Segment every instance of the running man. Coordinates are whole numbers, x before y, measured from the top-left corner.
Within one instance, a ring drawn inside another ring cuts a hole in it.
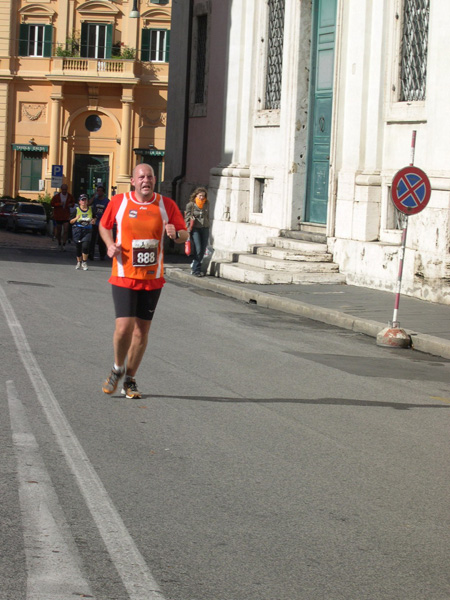
[[[102,388],[104,393],[113,394],[116,390],[121,377],[125,375],[122,392],[128,398],[141,398],[135,379],[136,374],[146,349],[151,323],[165,280],[163,276],[163,249],[164,233],[177,244],[184,244],[189,237],[183,216],[174,201],[154,192],[156,180],[152,167],[143,163],[135,167],[130,181],[135,191],[117,195],[112,198],[103,214],[99,228],[99,232],[106,245],[108,257],[113,258],[112,271],[110,279],[116,317],[113,340],[114,356],[114,365]],[[117,237],[114,241],[112,231],[114,224],[117,224]]]

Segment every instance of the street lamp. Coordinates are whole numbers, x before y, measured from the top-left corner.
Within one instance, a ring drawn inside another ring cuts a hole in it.
[[[129,18],[139,18],[140,15],[139,12],[137,5],[137,0],[133,0],[133,5],[132,10],[129,15]]]

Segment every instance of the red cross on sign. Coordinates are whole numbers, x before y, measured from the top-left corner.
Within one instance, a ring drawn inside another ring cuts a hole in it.
[[[408,166],[398,171],[393,180],[392,185],[392,201],[398,210],[408,215],[417,214],[425,208],[429,201],[431,193],[431,184],[426,174],[419,168],[412,166]]]

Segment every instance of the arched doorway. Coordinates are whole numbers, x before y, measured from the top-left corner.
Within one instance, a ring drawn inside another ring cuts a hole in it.
[[[75,154],[75,159],[73,171],[73,177],[72,182],[73,194],[76,200],[82,192],[86,194],[90,197],[94,195],[96,186],[101,184],[105,187],[106,195],[109,195],[109,156],[101,155]]]

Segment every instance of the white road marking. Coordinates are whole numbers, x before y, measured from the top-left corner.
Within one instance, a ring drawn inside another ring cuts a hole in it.
[[[27,600],[72,600],[76,597],[84,596],[93,598],[89,585],[83,576],[79,565],[81,564],[74,542],[39,450],[36,440],[32,432],[22,403],[18,397],[13,381],[7,381],[7,391],[14,445],[18,467],[19,493],[27,568]]]
[[[59,404],[41,370],[32,352],[24,332],[2,287],[0,285],[0,304],[5,314],[7,323],[13,336],[20,357],[33,385],[38,399],[68,464],[74,475],[111,558],[119,574],[131,600],[165,600],[159,588],[142,556],[131,537],[98,476],[63,413]]]

